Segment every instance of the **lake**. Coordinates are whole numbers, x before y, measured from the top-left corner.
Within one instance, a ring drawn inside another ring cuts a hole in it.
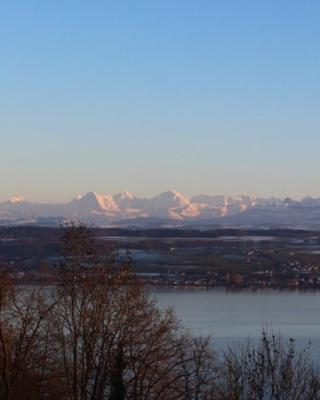
[[[165,308],[169,306],[174,306],[177,316],[193,334],[211,335],[217,348],[224,348],[231,344],[244,340],[249,337],[254,340],[259,337],[263,328],[271,329],[275,332],[281,332],[282,336],[295,338],[297,343],[302,346],[307,345],[310,339],[312,349],[320,353],[320,291],[311,292],[270,290],[243,290],[235,292],[224,289],[199,290],[185,289],[157,289],[151,288],[151,293],[156,299],[160,308]]]

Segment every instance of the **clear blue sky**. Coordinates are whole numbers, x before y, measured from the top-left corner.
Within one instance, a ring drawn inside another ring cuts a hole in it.
[[[167,189],[175,189],[189,195],[200,193],[247,193],[299,197],[308,194],[320,197],[320,1],[282,0],[257,1],[173,0],[88,1],[76,0],[1,0],[0,9],[0,201],[18,192],[28,199],[61,201],[90,190],[101,192],[133,191],[139,195],[149,196]]]

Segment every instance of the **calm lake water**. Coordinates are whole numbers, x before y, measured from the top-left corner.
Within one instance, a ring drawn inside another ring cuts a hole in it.
[[[217,348],[223,348],[231,344],[244,340],[249,337],[254,340],[259,337],[263,328],[271,329],[275,332],[281,332],[282,336],[295,338],[297,343],[302,346],[307,345],[310,339],[312,348],[320,355],[320,291],[310,292],[263,290],[252,291],[244,290],[237,292],[228,291],[224,289],[204,290],[180,289],[152,289],[151,292],[157,300],[160,308],[171,306],[175,308],[178,317],[189,330],[196,334],[211,335]]]

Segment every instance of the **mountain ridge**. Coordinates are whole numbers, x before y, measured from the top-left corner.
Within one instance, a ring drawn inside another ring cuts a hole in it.
[[[0,203],[0,221],[13,221],[11,222],[36,221],[42,218],[59,218],[69,220],[79,220],[100,225],[114,224],[122,221],[157,220],[179,223],[207,222],[246,225],[251,224],[255,225],[259,224],[312,223],[320,224],[320,198],[304,197],[301,201],[288,198],[282,199],[274,197],[262,198],[250,195],[241,195],[233,196],[200,194],[190,198],[174,190],[168,190],[150,198],[141,198],[130,192],[125,191],[114,194],[102,194],[95,192],[88,192],[64,203],[44,203],[27,201],[20,195],[15,195],[9,200]]]

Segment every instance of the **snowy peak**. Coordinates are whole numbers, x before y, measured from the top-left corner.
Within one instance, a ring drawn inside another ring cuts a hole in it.
[[[114,199],[119,201],[122,200],[133,200],[135,197],[136,196],[132,193],[127,191],[123,191],[114,195]]]
[[[99,208],[103,209],[104,205],[104,203],[103,196],[100,195],[95,192],[89,192],[84,195],[81,195],[77,197],[73,202],[77,203],[83,207],[87,207],[95,209],[99,209]]]
[[[21,196],[23,195],[17,194],[15,195],[8,201],[13,204],[23,203],[25,201],[23,197]]]
[[[148,215],[160,218],[165,218],[177,220],[182,220],[185,214],[189,214],[186,210],[190,205],[190,200],[181,194],[177,192],[171,190],[162,193],[159,195],[147,200],[145,209]]]
[[[89,192],[74,199],[68,203],[50,204],[36,203],[25,201],[21,195],[16,195],[9,200],[0,204],[0,221],[23,221],[29,221],[44,218],[58,218],[79,220],[100,225],[133,219],[162,219],[168,221],[178,221],[182,222],[195,221],[211,221],[215,223],[241,224],[248,225],[275,223],[290,223],[291,220],[302,225],[306,223],[320,223],[320,198],[306,197],[300,201],[286,198],[282,200],[274,197],[266,198],[244,195],[233,196],[217,195],[212,196],[206,195],[200,195],[190,198],[176,191],[169,190],[151,198],[140,198],[131,193],[126,191],[115,194],[100,194],[96,192]]]
[[[189,204],[190,200],[186,197],[180,193],[175,191],[170,190],[162,193],[152,199],[154,206],[158,208],[173,207],[183,207]]]
[[[116,204],[113,199],[113,195],[107,195],[99,194],[95,192],[88,192],[88,193],[75,199],[73,202],[77,204],[81,208],[89,209],[89,210],[97,212],[108,211],[116,211],[118,208]]]
[[[137,204],[139,199],[133,194],[129,192],[125,191],[113,195],[113,199],[114,201],[120,209],[128,209],[135,208],[139,205]]]

